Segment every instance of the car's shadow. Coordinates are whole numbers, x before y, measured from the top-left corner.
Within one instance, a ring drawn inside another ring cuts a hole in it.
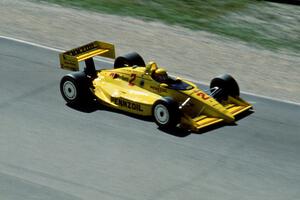
[[[117,113],[127,115],[127,116],[141,120],[147,121],[155,123],[152,117],[146,117],[130,113],[116,109],[105,106],[100,104],[95,101],[94,101],[84,104],[79,104],[75,105],[66,103],[68,104],[65,104],[72,109],[79,111],[79,112],[90,113],[101,110]],[[185,137],[189,136],[191,134],[204,134],[220,128],[226,126],[237,126],[237,124],[235,123],[231,124],[219,123],[202,129],[197,132],[195,132],[188,130],[180,128],[166,129],[156,128],[159,130],[169,135],[182,138]],[[236,116],[236,122],[248,116],[249,115],[251,115],[254,111],[250,110]]]
[[[97,102],[92,101],[91,102],[78,104],[72,104],[66,103],[66,105],[70,108],[80,112],[87,113],[91,113],[96,111],[102,108],[102,105],[100,104],[95,103]]]
[[[158,129],[167,134],[178,137],[185,137],[191,134],[197,134],[201,135],[207,133],[225,126],[236,126],[238,125],[236,122],[252,114],[255,111],[249,110],[240,114],[235,117],[236,120],[235,123],[229,124],[225,123],[220,123],[206,127],[201,129],[197,132],[186,130],[179,128],[170,129],[166,130],[158,128]]]
[[[169,135],[176,136],[174,137],[179,137],[181,138],[186,137],[193,133],[192,131],[187,130],[180,128],[176,128],[178,127],[171,129],[163,129],[158,127],[157,129]]]
[[[135,114],[112,108],[101,104],[96,101],[90,101],[90,102],[82,104],[74,104],[76,105],[70,104],[65,104],[70,108],[79,111],[79,112],[90,113],[97,111],[107,111],[116,113],[123,114],[127,116],[142,120],[147,121],[153,121],[152,118],[153,117],[148,117],[142,116]]]

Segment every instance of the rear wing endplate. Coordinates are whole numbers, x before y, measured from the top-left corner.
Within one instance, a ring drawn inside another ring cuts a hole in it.
[[[59,53],[60,63],[60,67],[63,69],[74,71],[79,71],[79,62],[81,61],[85,61],[95,56],[101,56],[114,59],[115,57],[115,51],[114,46],[113,44],[97,41],[95,41],[88,44],[73,49],[60,54]]]

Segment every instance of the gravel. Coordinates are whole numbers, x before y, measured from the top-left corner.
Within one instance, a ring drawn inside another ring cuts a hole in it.
[[[169,26],[156,22],[147,22],[128,17],[122,17],[63,7],[45,3],[36,3],[24,0],[1,0],[0,5],[0,35],[12,37],[57,48],[68,49],[96,40],[105,41],[115,44],[117,53],[119,55],[133,51],[139,52],[146,61],[154,60],[161,66],[165,67],[172,74],[209,84],[210,80],[217,75],[228,72],[236,78],[242,91],[300,103],[300,58],[298,53],[293,55],[282,52],[275,52],[248,46],[244,43],[202,31],[194,31],[176,26]]]

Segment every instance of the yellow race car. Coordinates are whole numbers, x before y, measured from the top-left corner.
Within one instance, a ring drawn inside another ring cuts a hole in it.
[[[115,58],[115,53],[114,44],[96,41],[60,54],[60,65],[62,69],[77,71],[66,75],[61,79],[60,86],[61,94],[68,104],[79,104],[86,103],[92,99],[97,101],[105,105],[127,112],[143,116],[153,116],[154,120],[159,127],[163,129],[168,129],[176,127],[181,127],[193,131],[197,131],[203,128],[220,122],[231,123],[235,122],[235,116],[251,109],[252,105],[239,97],[239,87],[236,81],[229,75],[223,75],[212,79],[209,91],[206,92],[200,89],[192,82],[179,78],[175,78],[168,75],[165,69],[158,67],[155,62],[150,62],[146,64],[141,56],[136,53],[131,53]],[[114,68],[97,70],[93,59],[96,55],[114,59]],[[80,71],[80,61],[84,61],[85,65],[84,69]]]

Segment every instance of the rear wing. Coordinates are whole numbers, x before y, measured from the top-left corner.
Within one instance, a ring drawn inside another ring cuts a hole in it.
[[[114,46],[113,44],[97,41],[95,41],[73,49],[60,54],[59,53],[60,63],[60,67],[63,69],[74,71],[79,71],[79,62],[82,61],[86,61],[87,67],[86,65],[87,68],[91,67],[94,68],[94,66],[92,58],[95,56],[101,56],[114,59],[115,57],[115,51]],[[88,66],[88,63],[92,63],[91,66]]]

